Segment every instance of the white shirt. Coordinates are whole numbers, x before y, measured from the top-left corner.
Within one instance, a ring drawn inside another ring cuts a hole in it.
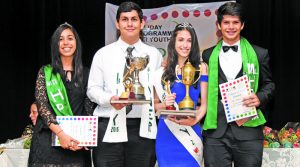
[[[105,117],[109,118],[112,111],[115,110],[111,105],[110,102],[111,97],[115,95],[119,96],[125,90],[123,84],[123,75],[125,63],[125,57],[128,55],[126,50],[130,45],[124,42],[120,37],[117,41],[102,48],[98,50],[94,56],[91,67],[89,76],[87,94],[90,100],[98,104],[98,105],[94,111],[93,115],[101,117]],[[150,70],[150,80],[151,80],[153,72],[161,66],[162,56],[160,52],[154,47],[145,44],[140,40],[132,46],[136,47],[132,52],[133,57],[140,57],[144,53],[149,56],[149,62],[147,66]],[[127,114],[128,118],[141,118],[141,105],[132,105],[132,111]],[[139,72],[140,81],[143,86],[143,82],[149,82],[145,79],[148,74],[147,68]],[[122,88],[116,91],[116,87]],[[119,83],[117,79],[117,78],[119,78]]]
[[[219,60],[220,66],[224,73],[228,81],[233,80],[234,80],[240,71],[242,67],[242,59],[240,45],[240,40],[234,44],[232,45],[236,45],[238,46],[238,50],[239,51],[235,52],[231,49],[224,53],[223,49],[221,47],[221,50],[219,56]],[[230,45],[223,41],[223,42],[222,46],[232,46]]]

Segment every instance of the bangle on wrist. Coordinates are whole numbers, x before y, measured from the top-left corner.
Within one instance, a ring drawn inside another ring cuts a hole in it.
[[[60,131],[56,133],[57,137],[61,132],[63,132],[62,128]]]

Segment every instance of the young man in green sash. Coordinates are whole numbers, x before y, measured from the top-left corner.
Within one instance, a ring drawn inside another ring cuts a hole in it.
[[[240,4],[233,2],[228,2],[221,6],[218,10],[217,20],[218,19],[217,25],[223,36],[223,39],[219,41],[217,45],[213,47],[203,51],[203,59],[209,66],[208,107],[203,129],[204,141],[204,155],[205,167],[231,167],[233,161],[235,166],[252,167],[261,167],[263,150],[263,139],[262,126],[266,121],[264,117],[264,109],[274,94],[275,86],[272,80],[272,76],[269,64],[269,56],[267,50],[249,43],[245,38],[241,37],[240,33],[244,26],[244,19],[242,15],[242,8]],[[256,107],[258,115],[255,119],[251,119],[239,127],[235,122],[227,122],[219,88],[220,84],[233,80],[246,74],[249,79],[251,90],[253,93],[249,96],[244,98],[243,105],[250,107]]]

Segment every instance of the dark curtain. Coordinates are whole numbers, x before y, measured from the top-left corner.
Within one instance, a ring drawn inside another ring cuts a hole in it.
[[[0,2],[0,29],[1,37],[0,35],[1,77],[1,100],[0,143],[4,142],[8,139],[12,139],[20,136],[25,126],[30,123],[29,114],[29,108],[34,99],[34,91],[36,75],[41,66],[50,62],[49,48],[50,44],[50,38],[57,26],[65,22],[72,24],[77,30],[81,38],[83,46],[83,57],[84,65],[90,66],[94,54],[99,48],[104,46],[104,27],[105,3],[108,2],[118,5],[123,1],[115,0],[105,1],[97,0],[4,0]],[[300,36],[298,32],[299,28],[297,23],[300,19],[300,1],[296,0],[263,0],[236,0],[246,6],[246,21],[245,28],[242,33],[249,41],[268,49],[270,54],[272,71],[276,85],[276,96],[270,104],[267,116],[268,120],[267,125],[275,129],[279,129],[289,121],[300,121],[300,111],[296,109],[298,91],[296,79],[297,75],[297,71],[299,44],[297,40]],[[176,3],[197,3],[214,2],[207,0],[169,0],[159,1],[141,0],[136,2],[143,8],[147,8],[160,7]]]

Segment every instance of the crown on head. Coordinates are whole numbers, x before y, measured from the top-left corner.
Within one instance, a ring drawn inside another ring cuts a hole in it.
[[[66,22],[60,25],[61,26],[66,26],[71,27],[73,26],[68,23]]]
[[[182,28],[187,28],[185,27],[193,28],[191,24],[187,22],[184,22],[177,25],[179,26],[177,27]]]

